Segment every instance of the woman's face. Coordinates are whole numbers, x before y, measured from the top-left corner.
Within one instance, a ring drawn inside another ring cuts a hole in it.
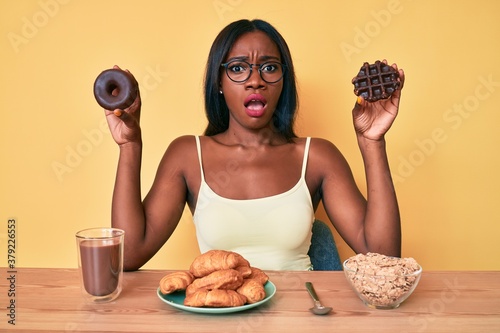
[[[240,83],[232,81],[226,74],[224,68],[221,78],[221,90],[223,94],[230,113],[229,127],[240,126],[247,129],[257,130],[262,128],[272,126],[272,117],[276,107],[283,88],[283,78],[275,83],[268,83],[262,79],[258,71],[259,65],[269,62],[274,62],[281,63],[280,53],[276,45],[264,32],[257,31],[244,34],[238,38],[229,52],[225,62],[229,62],[233,60],[242,60],[252,64],[257,64],[257,66],[253,66],[253,70],[248,80]],[[233,69],[238,71],[238,68]]]

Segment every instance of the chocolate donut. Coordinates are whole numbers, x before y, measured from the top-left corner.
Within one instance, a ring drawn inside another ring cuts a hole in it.
[[[138,85],[134,78],[128,73],[122,70],[116,69],[109,69],[102,72],[97,78],[94,84],[94,95],[96,100],[100,106],[107,110],[124,109],[130,106],[134,101],[137,95],[138,89]]]
[[[352,79],[355,95],[363,97],[367,102],[373,102],[382,99],[387,99],[400,87],[399,77],[399,73],[391,66],[377,60],[374,64],[364,63],[357,76]]]

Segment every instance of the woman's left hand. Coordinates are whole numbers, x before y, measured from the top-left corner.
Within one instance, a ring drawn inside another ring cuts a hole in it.
[[[396,63],[391,66],[399,72],[400,87],[392,94],[390,98],[383,100],[379,100],[375,102],[367,102],[361,97],[359,97],[352,111],[353,115],[354,126],[357,134],[367,139],[377,141],[382,140],[394,121],[398,112],[401,93],[404,83],[404,73],[402,69],[398,69]],[[386,60],[382,61],[387,64]]]

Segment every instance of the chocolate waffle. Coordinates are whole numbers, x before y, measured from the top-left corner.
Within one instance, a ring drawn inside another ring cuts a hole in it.
[[[374,64],[364,63],[357,76],[352,79],[352,82],[354,86],[354,93],[358,96],[362,96],[366,101],[373,102],[377,101],[377,100],[389,98],[395,90],[399,89],[400,83],[398,80],[399,76],[399,72],[392,67],[382,62],[377,60]]]

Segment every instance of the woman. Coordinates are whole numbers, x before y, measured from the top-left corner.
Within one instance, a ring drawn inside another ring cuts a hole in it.
[[[307,252],[309,247],[314,213],[321,199],[331,222],[354,252],[376,252],[400,257],[401,240],[399,210],[386,155],[384,136],[398,113],[400,90],[396,91],[390,99],[371,103],[358,99],[353,110],[354,125],[360,150],[364,161],[368,190],[367,201],[358,189],[346,160],[333,144],[323,139],[298,138],[293,129],[297,103],[294,69],[287,45],[282,37],[269,23],[259,20],[241,20],[230,24],[219,33],[210,50],[205,79],[205,106],[209,123],[203,137],[185,136],[175,139],[166,150],[151,189],[143,201],[140,189],[142,143],[139,123],[141,106],[140,97],[126,110],[105,110],[112,136],[120,148],[120,154],[112,206],[112,226],[126,230],[125,270],[138,269],[154,255],[173,233],[187,204],[192,212],[201,253],[212,248],[231,250],[242,254],[254,266],[264,269],[308,270],[312,268]],[[402,85],[405,73],[399,70]]]

